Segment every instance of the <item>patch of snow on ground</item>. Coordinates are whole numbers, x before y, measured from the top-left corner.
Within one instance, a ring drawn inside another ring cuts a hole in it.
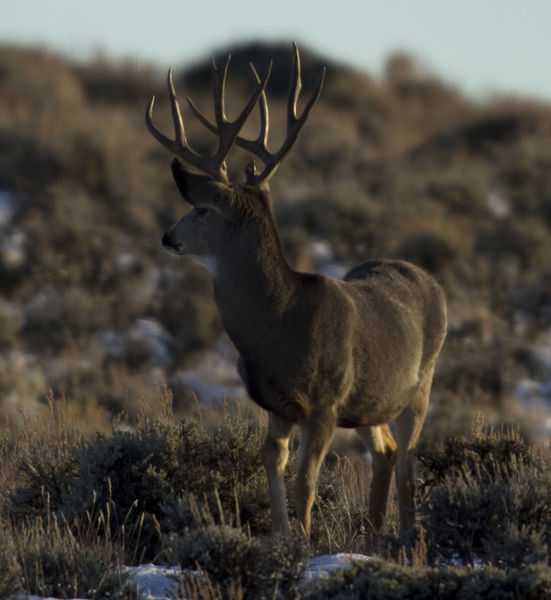
[[[49,597],[46,598],[34,595],[30,595],[25,597],[19,596],[18,599],[23,600],[58,600],[57,598]],[[89,600],[87,599],[71,599],[74,600]]]
[[[122,359],[128,355],[133,343],[143,343],[149,350],[151,364],[155,366],[168,366],[172,361],[172,354],[170,350],[171,336],[159,322],[151,319],[138,318],[129,330],[124,331],[106,330],[96,333],[93,339],[99,346],[105,358]]]
[[[166,567],[149,564],[136,567],[125,567],[124,570],[128,575],[128,586],[139,590],[142,600],[170,600],[178,597],[179,581],[183,572],[178,566]]]
[[[542,381],[537,381],[533,379],[523,379],[517,382],[514,392],[514,396],[518,399],[533,422],[536,436],[541,439],[547,439],[551,434],[551,330],[540,335],[534,346],[533,353],[535,357],[545,369],[547,373],[547,377]]]
[[[201,403],[210,403],[219,402],[225,399],[230,400],[247,397],[246,390],[237,372],[236,365],[237,355],[232,345],[223,341],[216,343],[215,349],[203,352],[192,369],[179,372],[176,376],[179,382],[195,393]]]
[[[314,240],[310,242],[308,250],[311,257],[314,270],[319,273],[340,279],[345,275],[346,271],[343,265],[339,263],[330,244],[328,242],[320,240]]]
[[[153,365],[169,365],[172,361],[172,355],[169,349],[171,339],[169,334],[160,323],[151,319],[138,318],[129,332],[129,342],[132,343],[132,340],[143,340],[148,345],[151,355],[151,361]]]
[[[133,567],[123,567],[123,573],[128,575],[128,587],[139,591],[141,600],[173,600],[179,597],[178,593],[179,583],[186,572],[175,566],[169,567],[149,564]],[[340,553],[332,555],[324,555],[312,558],[307,563],[304,573],[304,581],[308,582],[320,578],[329,577],[342,570],[350,569],[357,565],[372,560],[372,557],[359,554],[351,554]],[[26,596],[24,600],[57,600],[53,598],[43,598],[36,596]]]
[[[501,219],[505,219],[510,213],[511,205],[510,200],[499,194],[495,193],[490,193],[487,198],[487,205],[490,210],[496,218]]]
[[[333,555],[323,555],[309,560],[304,574],[305,580],[309,581],[315,579],[329,577],[342,570],[350,569],[359,564],[362,564],[372,560],[372,557],[359,554],[338,553]]]
[[[12,269],[16,269],[24,264],[26,260],[25,243],[25,236],[24,232],[18,230],[4,234],[0,248],[4,265]]]
[[[4,228],[10,225],[15,213],[16,199],[15,195],[11,192],[7,190],[0,190],[0,228]]]

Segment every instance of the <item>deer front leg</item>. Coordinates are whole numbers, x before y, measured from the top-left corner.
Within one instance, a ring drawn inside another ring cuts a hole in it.
[[[287,508],[286,494],[283,476],[289,453],[288,445],[292,427],[291,423],[269,412],[269,424],[267,437],[262,450],[262,458],[268,480],[273,531],[285,534],[290,533],[290,527]]]
[[[321,463],[327,451],[336,430],[336,419],[332,416],[323,415],[327,418],[320,418],[301,426],[300,458],[295,491],[295,497],[297,516],[304,532],[308,537],[310,530],[310,514],[314,499],[317,480]]]

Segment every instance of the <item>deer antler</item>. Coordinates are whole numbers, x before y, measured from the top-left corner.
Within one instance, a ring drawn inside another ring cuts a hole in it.
[[[159,130],[153,122],[152,113],[155,100],[153,95],[146,112],[146,125],[150,132],[162,145],[200,170],[205,172],[224,183],[228,182],[225,158],[237,137],[240,130],[253,109],[259,97],[263,94],[271,72],[271,63],[263,80],[257,77],[257,87],[246,106],[234,121],[229,121],[226,116],[225,109],[225,85],[228,68],[231,55],[229,55],[222,69],[218,69],[214,63],[212,64],[214,79],[213,94],[216,125],[211,124],[198,110],[193,104],[190,99],[186,98],[193,111],[204,124],[206,120],[209,129],[217,134],[219,138],[218,148],[214,156],[210,157],[201,156],[192,149],[187,140],[179,105],[175,91],[172,76],[172,68],[168,73],[168,83],[170,104],[175,131],[175,140],[170,139]]]
[[[282,161],[291,149],[312,108],[319,97],[324,82],[326,70],[324,66],[319,82],[312,96],[303,111],[301,116],[297,118],[297,102],[302,88],[300,57],[297,45],[293,42],[294,56],[293,65],[287,102],[287,130],[286,137],[279,150],[273,153],[269,151],[267,144],[269,125],[269,114],[266,96],[264,89],[259,93],[260,98],[259,105],[261,118],[260,133],[256,140],[249,140],[237,135],[235,139],[235,144],[250,152],[262,160],[265,166],[262,172],[258,173],[252,159],[246,167],[246,183],[256,185],[269,180]],[[218,133],[219,128],[208,120],[195,106],[188,98],[189,105],[196,117],[212,132]],[[254,67],[251,62],[250,67],[258,86],[265,82],[267,77],[261,81]]]

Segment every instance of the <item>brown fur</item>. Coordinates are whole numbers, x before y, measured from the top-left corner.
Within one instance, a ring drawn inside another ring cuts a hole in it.
[[[295,496],[297,514],[305,533],[310,529],[310,514],[319,468],[337,427],[355,428],[373,456],[373,479],[369,509],[374,529],[381,530],[393,467],[396,471],[401,528],[412,526],[414,513],[414,490],[411,452],[419,437],[428,406],[434,368],[446,333],[446,302],[442,291],[434,279],[417,267],[403,261],[373,260],[352,269],[343,281],[320,275],[297,273],[286,263],[273,217],[267,186],[230,185],[189,171],[176,159],[171,169],[184,198],[195,207],[163,236],[164,247],[178,254],[209,258],[214,264],[213,275],[215,297],[224,326],[240,355],[238,369],[252,399],[269,412],[269,429],[262,455],[268,478],[274,530],[288,532],[289,526],[283,475],[289,452],[289,437],[293,424],[300,426],[301,450]],[[387,425],[394,421],[396,441]]]

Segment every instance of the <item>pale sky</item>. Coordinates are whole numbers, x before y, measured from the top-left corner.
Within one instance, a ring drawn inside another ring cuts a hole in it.
[[[434,73],[471,95],[481,96],[495,92],[516,93],[535,96],[551,101],[551,0],[301,0],[150,0],[146,2],[135,0],[1,0],[0,41],[43,45],[77,58],[85,58],[100,49],[112,58],[134,57],[166,67],[170,65],[179,66],[210,55],[213,50],[224,50],[233,43],[255,39],[296,41],[328,56],[375,75],[381,72],[386,57],[394,50],[408,50],[416,56]]]

